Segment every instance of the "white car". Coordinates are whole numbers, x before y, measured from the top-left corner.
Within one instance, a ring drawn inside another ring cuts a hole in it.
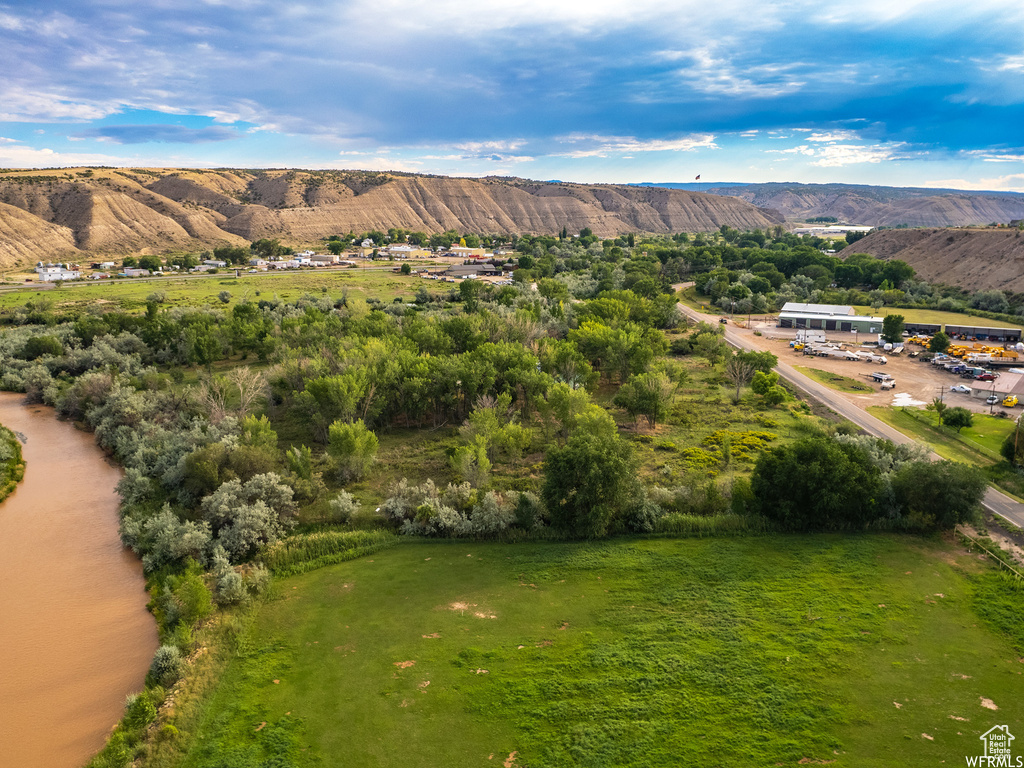
[[[951,391],[956,392],[970,394],[972,390],[969,386],[963,384],[951,385]]]

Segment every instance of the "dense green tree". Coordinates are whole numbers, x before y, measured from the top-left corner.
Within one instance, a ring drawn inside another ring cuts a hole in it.
[[[670,379],[665,373],[652,371],[634,376],[625,382],[614,398],[615,405],[625,408],[632,417],[643,416],[652,430],[667,417],[675,387]]]
[[[57,357],[63,354],[64,348],[60,341],[54,336],[48,335],[30,337],[25,343],[18,356],[26,360],[33,360],[45,356],[50,356]]]
[[[554,446],[546,453],[542,492],[553,526],[567,535],[579,538],[597,538],[606,534],[614,517],[626,508],[635,497],[635,479],[636,463],[631,446],[619,436],[611,419],[604,413],[593,425],[575,430],[564,446]]]
[[[751,384],[751,388],[756,394],[765,396],[772,387],[777,385],[779,380],[779,374],[775,371],[766,372],[759,370],[754,373]]]
[[[163,266],[163,262],[158,256],[152,255],[145,255],[139,258],[138,263],[139,268],[148,270],[152,272],[162,271]]]
[[[940,330],[931,337],[928,346],[930,352],[937,353],[945,353],[950,345],[950,338],[944,331]]]
[[[902,336],[904,329],[904,316],[897,314],[887,315],[883,318],[882,333],[882,337],[884,341],[895,344],[902,341]]]
[[[856,446],[843,444],[828,438],[806,438],[790,445],[777,447],[763,453],[758,459],[751,477],[751,485],[759,512],[788,530],[833,530],[862,528],[878,515],[877,497],[881,489],[880,472],[871,462],[866,453]]]
[[[964,427],[971,427],[973,424],[973,415],[971,411],[960,406],[947,408],[942,415],[942,422],[944,425],[954,429],[959,433]]]
[[[937,529],[950,529],[960,523],[970,522],[975,519],[978,507],[987,488],[987,481],[982,471],[978,468],[954,461],[922,461],[903,465],[893,476],[892,487],[904,517],[910,522],[918,526]]]
[[[776,355],[767,351],[741,351],[736,353],[735,357],[739,360],[750,364],[755,371],[760,371],[766,374],[776,367],[778,363],[778,359]]]

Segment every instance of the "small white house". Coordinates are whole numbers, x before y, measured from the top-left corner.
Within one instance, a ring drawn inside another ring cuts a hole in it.
[[[202,261],[205,265],[216,268],[223,268],[227,267],[227,261],[212,259]]]

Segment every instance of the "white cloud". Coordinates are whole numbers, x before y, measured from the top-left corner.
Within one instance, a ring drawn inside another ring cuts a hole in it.
[[[818,149],[814,156],[818,158],[810,164],[822,167],[840,167],[852,164],[865,163],[879,163],[883,161],[893,159],[901,145],[883,146],[885,145],[864,146],[845,144],[829,144]]]
[[[77,121],[98,119],[117,112],[117,104],[76,100],[56,92],[38,91],[15,85],[4,87],[0,84],[0,122],[12,122],[57,121],[72,120]]]
[[[933,29],[962,29],[973,20],[980,20],[987,24],[993,23],[993,19],[999,19],[999,24],[1008,25],[1022,18],[1020,5],[1002,0],[974,0],[969,4],[954,0],[857,0],[857,2],[841,2],[824,5],[818,4],[809,5],[811,21],[839,25],[876,26],[898,22],[909,23],[913,20],[920,25]]]
[[[854,141],[859,140],[859,136],[856,132],[850,131],[841,131],[843,130],[823,133],[813,133],[805,139],[808,141],[817,142],[827,142]]]
[[[801,63],[796,62],[784,65],[772,64],[737,66],[730,60],[717,55],[709,45],[684,52],[680,58],[690,58],[692,65],[675,70],[674,75],[687,86],[701,93],[724,96],[766,98],[780,96],[798,91],[806,85],[806,81],[790,75],[792,71],[804,67]]]
[[[950,179],[926,181],[920,185],[924,187],[987,191],[1005,191],[1024,192],[1024,174],[1011,174],[992,178],[978,179],[973,181],[962,179]]]
[[[555,139],[561,143],[574,144],[587,144],[594,145],[586,149],[573,150],[561,153],[552,153],[557,157],[567,157],[576,159],[590,157],[606,157],[611,154],[642,152],[689,151],[700,149],[718,149],[714,134],[700,134],[674,139],[664,139],[642,140],[632,137],[585,134],[571,134]]]
[[[515,151],[525,145],[526,141],[522,139],[517,139],[513,140],[472,142],[458,143],[453,145],[458,149],[473,153],[490,152]]]
[[[711,11],[702,0],[681,0],[668,4],[660,0],[635,0],[627,4],[617,0],[489,0],[485,9],[473,0],[435,0],[429,4],[416,0],[356,0],[342,14],[341,18],[346,24],[377,30],[385,18],[390,34],[406,32],[416,34],[443,30],[452,35],[474,35],[484,37],[515,29],[528,28],[550,29],[554,36],[566,34],[585,35],[640,25],[650,25],[694,32],[695,40],[706,27],[771,29],[778,25],[779,10],[762,4],[752,13],[748,0],[720,0]],[[460,41],[472,45],[474,39]]]
[[[809,164],[820,167],[840,167],[848,165],[864,163],[878,163],[897,158],[906,145],[900,143],[870,145],[844,144],[832,142],[816,146],[804,144],[780,150],[765,150],[765,154],[788,155],[798,155],[814,159]],[[815,140],[812,135],[808,140]]]
[[[21,145],[2,144],[0,148],[0,166],[18,168],[66,167],[107,165],[111,166],[122,166],[138,164],[138,160],[134,158],[125,158],[102,154],[90,153],[71,153],[59,152],[46,148],[39,149]]]
[[[997,58],[997,63],[994,67],[990,67],[991,71],[1024,73],[1024,54],[1019,55],[1008,55]]]

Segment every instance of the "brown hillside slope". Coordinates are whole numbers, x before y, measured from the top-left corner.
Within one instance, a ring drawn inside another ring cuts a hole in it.
[[[912,227],[930,227],[986,225],[993,222],[1004,223],[1024,217],[1024,194],[980,192],[838,184],[791,184],[770,183],[714,188],[715,193],[744,199],[756,206],[773,209],[782,212],[789,220],[803,220],[821,216],[834,217],[842,222],[875,226],[894,226],[902,224]]]
[[[46,260],[51,261],[76,258],[79,252],[75,245],[74,234],[70,229],[43,220],[16,207],[0,202],[0,267],[5,268],[14,265]]]
[[[353,171],[128,169],[93,168],[0,172],[0,247],[0,263],[51,260],[76,248],[84,254],[158,252],[202,249],[274,236],[291,246],[314,245],[328,235],[394,227],[433,233],[448,229],[485,233],[554,233],[566,226],[572,233],[588,227],[601,237],[633,232],[713,231],[725,224],[738,229],[767,228],[782,222],[780,216],[737,199],[669,189],[535,182],[519,179],[467,179]]]
[[[960,286],[972,290],[996,288],[1016,292],[1024,291],[1024,233],[1013,229],[903,229],[876,231],[849,247],[850,252],[868,253],[884,259],[901,259],[911,265],[924,280]]]

